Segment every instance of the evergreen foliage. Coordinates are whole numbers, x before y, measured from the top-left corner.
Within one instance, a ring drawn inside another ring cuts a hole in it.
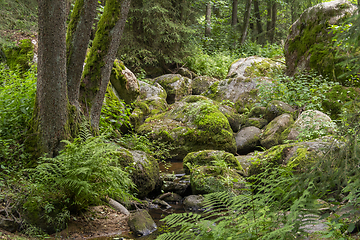
[[[182,63],[184,57],[190,54],[190,35],[192,31],[189,27],[192,18],[189,6],[189,1],[175,1],[153,0],[146,1],[144,0],[133,0],[128,19],[118,53],[119,57],[129,69],[135,72],[140,72],[144,70],[150,75],[155,76],[160,75],[174,64],[178,64]]]

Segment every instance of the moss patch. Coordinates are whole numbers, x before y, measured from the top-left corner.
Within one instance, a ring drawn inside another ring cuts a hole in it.
[[[30,68],[30,64],[34,56],[34,47],[30,39],[24,39],[22,40],[21,40],[18,46],[6,48],[4,49],[4,53],[6,57],[6,62],[10,69],[13,70],[18,70],[18,68],[21,72],[25,72]]]

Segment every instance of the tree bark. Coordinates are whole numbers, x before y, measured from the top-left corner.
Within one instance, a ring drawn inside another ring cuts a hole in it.
[[[272,5],[271,12],[271,21],[270,30],[269,37],[270,35],[269,39],[271,43],[274,43],[275,30],[276,26],[277,12],[277,5],[275,1]]]
[[[206,37],[210,37],[211,33],[211,2],[209,1],[206,6],[206,18],[205,35]]]
[[[255,0],[253,1],[255,14],[256,22],[257,33],[258,33],[257,39],[259,43],[263,43],[263,39],[264,39],[262,35],[263,34],[263,30],[261,22],[261,17],[259,8],[259,4],[258,0]]]
[[[36,105],[35,112],[39,134],[39,144],[42,152],[48,153],[48,157],[56,156],[61,148],[61,140],[65,139],[65,130],[68,114],[67,109],[66,72],[66,38],[65,40],[66,27],[65,23],[66,19],[66,0],[38,0],[38,12],[39,10],[38,21],[39,28],[38,43],[39,47],[38,52],[38,74],[36,98]]]
[[[83,66],[90,37],[92,27],[96,14],[97,0],[77,0],[74,7],[70,20],[67,31],[66,47],[67,59],[67,84],[69,103],[77,107],[78,111],[80,111],[80,106],[78,101],[79,97],[79,92],[81,77],[83,70]]]
[[[267,39],[269,39],[269,36],[271,28],[271,18],[272,6],[271,8],[272,4],[272,0],[268,0],[267,3],[267,9],[266,24],[266,31]]]
[[[235,28],[237,24],[237,18],[238,4],[238,0],[233,0],[232,11],[232,19],[231,24],[233,28]]]
[[[88,57],[86,63],[80,87],[80,97],[79,101],[86,116],[90,119],[91,125],[94,129],[98,129],[102,104],[103,102],[115,58],[120,42],[121,36],[123,32],[130,5],[130,0],[107,0],[103,14],[98,24],[98,28]]]
[[[246,3],[246,5],[244,17],[244,23],[243,27],[242,32],[240,43],[241,45],[245,43],[246,38],[249,25],[251,9],[251,6],[252,0],[247,0]]]

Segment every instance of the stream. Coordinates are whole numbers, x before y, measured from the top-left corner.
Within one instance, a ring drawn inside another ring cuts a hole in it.
[[[122,234],[121,236],[111,236],[103,237],[91,238],[91,240],[120,240],[124,238],[127,239],[150,240],[153,240],[162,233],[158,230],[160,229],[161,229],[161,225],[163,224],[160,220],[167,216],[168,215],[174,213],[181,213],[185,212],[185,210],[182,203],[176,204],[174,204],[170,203],[171,207],[172,208],[166,209],[148,209],[149,213],[155,222],[158,228],[159,229],[150,235],[139,237],[129,233]],[[164,163],[162,162],[158,165],[160,165],[160,172],[163,173],[184,174],[183,163],[184,162],[170,162]]]

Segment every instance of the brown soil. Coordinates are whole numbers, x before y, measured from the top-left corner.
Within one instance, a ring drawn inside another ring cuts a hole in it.
[[[127,219],[126,215],[121,214],[115,210],[107,206],[96,206],[90,208],[86,213],[80,216],[72,216],[68,224],[68,228],[59,233],[51,236],[54,239],[87,239],[110,236],[128,234],[130,231],[127,223]]]

